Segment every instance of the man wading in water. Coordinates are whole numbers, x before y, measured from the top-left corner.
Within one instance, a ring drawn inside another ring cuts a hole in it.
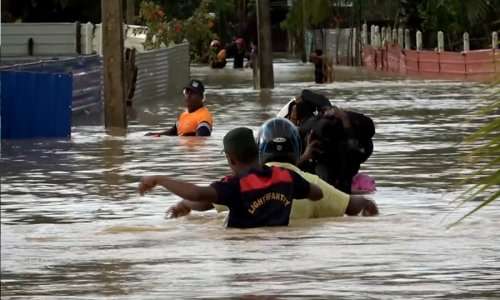
[[[234,129],[227,133],[223,140],[225,154],[229,165],[232,170],[233,174],[213,183],[209,186],[204,187],[163,176],[148,176],[142,178],[139,188],[141,194],[152,190],[155,186],[160,185],[175,194],[183,198],[185,202],[191,203],[189,207],[178,207],[176,211],[189,211],[191,207],[198,207],[200,211],[204,208],[211,208],[213,204],[226,205],[229,209],[227,227],[248,228],[266,226],[286,226],[289,222],[293,199],[303,199],[318,200],[322,198],[322,192],[317,186],[306,181],[295,172],[278,167],[260,166],[258,160],[258,149],[253,136],[252,130],[243,127]],[[183,205],[181,201],[178,205]]]
[[[170,129],[160,132],[150,132],[145,135],[148,136],[159,136],[163,135],[176,136],[174,135],[183,136],[210,136],[212,131],[213,121],[212,115],[204,105],[203,101],[204,97],[204,86],[202,82],[198,80],[191,80],[189,84],[183,90],[187,110],[180,115],[175,125]]]

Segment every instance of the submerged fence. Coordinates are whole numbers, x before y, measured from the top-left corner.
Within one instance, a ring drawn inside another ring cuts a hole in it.
[[[380,27],[372,25],[368,32],[368,26],[364,24],[360,33],[356,28],[328,29],[309,31],[306,41],[306,48],[309,52],[315,48],[322,49],[325,56],[335,64],[348,65],[365,65],[368,69],[412,75],[423,75],[441,78],[446,77],[462,78],[476,80],[487,80],[500,77],[500,52],[497,33],[492,33],[492,45],[490,49],[469,50],[469,35],[464,32],[463,52],[444,51],[444,36],[442,32],[438,32],[438,40],[436,50],[422,50],[422,33],[417,30],[415,43],[411,43],[410,30],[401,28]]]
[[[366,67],[370,69],[412,75],[419,75],[443,78],[462,78],[476,80],[490,80],[500,77],[500,49],[498,49],[498,41],[496,32],[492,34],[492,48],[488,49],[470,50],[468,42],[469,38],[467,33],[464,34],[464,51],[458,52],[444,51],[444,41],[442,33],[438,33],[438,46],[435,51],[426,50],[422,50],[421,33],[417,31],[416,50],[410,49],[410,43],[409,30],[396,30],[392,36],[389,30],[381,30],[387,33],[382,37],[376,28],[372,28],[371,41],[371,45],[367,45],[367,37],[364,39],[366,43],[363,48],[363,62]],[[403,50],[400,45],[405,45]]]
[[[370,69],[384,71],[413,75],[424,75],[450,77],[460,77],[472,79],[489,79],[500,75],[500,51],[493,50],[475,50],[461,53],[453,52],[449,52],[421,51],[402,49],[397,45],[388,46],[378,49],[370,47],[365,47],[363,51],[363,59],[365,66]]]
[[[335,64],[346,65],[356,65],[360,64],[360,46],[357,28],[343,28],[339,29],[320,29],[307,32],[312,37],[306,40],[306,42],[307,56],[316,49],[322,49],[324,54]]]

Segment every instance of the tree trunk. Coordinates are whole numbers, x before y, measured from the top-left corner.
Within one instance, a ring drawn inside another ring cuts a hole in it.
[[[127,123],[125,101],[124,79],[123,40],[123,19],[122,0],[101,0],[102,10],[103,63],[104,98],[105,104],[105,126],[107,130],[115,128],[126,129]]]
[[[130,24],[135,24],[135,13],[136,15],[135,8],[135,0],[126,0],[126,20],[127,24],[132,25]]]
[[[306,10],[305,0],[300,0],[301,2],[301,7],[302,25],[302,29],[301,40],[302,40],[300,44],[302,45],[302,52],[301,56],[302,62],[306,63],[308,61],[307,52],[306,37],[307,27],[307,23]]]
[[[258,35],[258,52],[259,62],[258,60],[260,75],[260,88],[274,88],[273,60],[272,55],[271,26],[270,9],[270,0],[257,0],[257,11]]]
[[[238,18],[239,20],[238,25],[239,35],[242,36],[245,34],[247,26],[247,0],[237,0],[237,6]]]

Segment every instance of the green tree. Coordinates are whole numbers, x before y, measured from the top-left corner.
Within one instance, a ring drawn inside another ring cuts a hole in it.
[[[453,50],[461,50],[462,40],[462,34],[467,31],[472,38],[471,41],[472,47],[487,47],[491,31],[495,29],[494,23],[500,19],[500,0],[477,0],[473,1],[457,0],[425,0],[420,2],[418,9],[419,16],[422,20],[421,26],[424,31],[434,33],[438,31],[443,31],[447,39],[447,48]],[[496,29],[499,29],[497,24]]]
[[[318,0],[312,1],[296,0],[290,9],[285,20],[280,23],[281,28],[288,31],[290,37],[292,37],[296,42],[296,49],[298,52],[302,52],[303,60],[306,60],[304,44],[305,44],[304,37],[305,32],[303,31],[312,27],[315,28],[328,27],[332,20],[333,14],[334,16],[333,8],[330,0]]]
[[[192,16],[184,20],[174,19],[169,19],[162,6],[153,1],[144,1],[141,3],[139,16],[142,23],[147,27],[146,38],[144,45],[146,49],[153,49],[161,47],[163,45],[167,46],[172,43],[179,43],[186,39],[190,42],[190,53],[192,61],[205,62],[208,60],[208,50],[210,42],[215,36],[211,29],[214,23],[213,17],[210,15],[209,10],[210,0],[203,0]]]

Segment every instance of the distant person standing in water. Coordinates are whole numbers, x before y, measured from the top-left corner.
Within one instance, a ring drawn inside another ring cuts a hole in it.
[[[212,131],[213,121],[212,115],[204,105],[204,86],[202,82],[198,80],[191,80],[189,84],[183,89],[186,107],[186,111],[179,116],[175,125],[169,129],[161,132],[150,132],[145,135],[148,136],[158,136],[163,135],[176,136],[174,135],[183,136],[210,136]]]
[[[213,40],[210,45],[209,54],[209,58],[210,66],[215,69],[217,69],[224,68],[226,64],[226,50],[221,44],[219,40]]]
[[[243,38],[238,38],[235,40],[234,61],[233,66],[235,69],[239,68],[243,68],[244,64],[244,60],[247,55],[245,46],[245,42]]]
[[[323,51],[319,49],[316,49],[314,53],[310,55],[310,60],[315,66],[315,73],[314,71],[315,77],[315,82],[318,83],[324,83],[325,81],[324,66],[324,62]]]

